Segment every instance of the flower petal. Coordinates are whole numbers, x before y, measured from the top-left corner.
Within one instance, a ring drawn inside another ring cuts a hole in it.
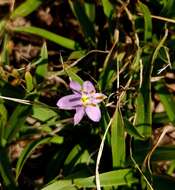
[[[85,81],[83,84],[83,92],[88,93],[95,93],[96,91],[94,85],[89,81]]]
[[[82,104],[80,100],[81,96],[80,94],[71,94],[73,95],[68,95],[63,97],[58,100],[57,105],[60,109],[70,110],[73,109],[77,109],[75,108],[82,105]]]
[[[80,108],[76,108],[76,112],[74,116],[74,125],[77,125],[82,119],[85,113],[84,107],[78,107]]]
[[[97,106],[87,106],[85,109],[85,111],[87,115],[92,121],[96,122],[100,121],[101,117],[101,112],[99,107]]]
[[[96,104],[101,102],[106,98],[107,98],[104,94],[100,93],[96,93],[93,95],[92,96],[91,100],[92,98],[92,103]]]
[[[74,81],[70,81],[70,84],[69,85],[72,90],[76,93],[76,92],[80,92],[81,90],[81,85],[78,83]]]

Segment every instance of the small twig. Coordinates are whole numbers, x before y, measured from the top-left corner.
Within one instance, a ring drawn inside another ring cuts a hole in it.
[[[173,23],[175,24],[175,20],[173,19],[172,19],[165,17],[158,16],[154,15],[149,15],[153,18],[164,22],[168,22]],[[143,14],[142,13],[138,13],[139,16],[143,16]]]
[[[3,96],[0,95],[0,99],[8,100],[12,101],[23,104],[29,105],[33,104],[28,100],[26,100],[14,98]]]
[[[85,55],[75,61],[69,66],[67,67],[69,68],[73,67],[81,61],[86,57],[91,54],[94,53],[99,53],[106,54],[110,52],[108,51],[94,50],[89,51],[86,55]]]

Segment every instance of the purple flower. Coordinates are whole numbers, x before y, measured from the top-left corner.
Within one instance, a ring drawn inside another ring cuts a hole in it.
[[[101,116],[101,112],[98,106],[98,102],[99,103],[105,99],[106,97],[104,94],[100,93],[96,93],[95,87],[93,85],[90,81],[85,81],[82,86],[78,83],[74,81],[72,81],[71,80],[70,85],[71,90],[72,88],[73,94],[69,95],[63,97],[58,100],[57,105],[60,109],[70,110],[75,109],[76,111],[75,115],[74,116],[74,125],[78,124],[82,119],[85,114],[93,121],[96,122],[100,121]]]

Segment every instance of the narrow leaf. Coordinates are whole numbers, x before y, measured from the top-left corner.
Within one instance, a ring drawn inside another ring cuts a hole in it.
[[[32,110],[32,117],[39,120],[40,121],[45,122],[54,117],[57,116],[57,113],[51,109],[37,105],[33,105]]]
[[[128,133],[130,135],[136,139],[143,140],[144,140],[144,137],[137,131],[136,127],[133,126],[131,122],[130,122],[126,119],[124,119],[124,122],[126,130]]]
[[[151,14],[147,6],[141,2],[139,1],[138,0],[138,4],[137,4],[139,9],[142,13],[144,18],[144,40],[146,41],[152,38],[152,23]]]
[[[10,162],[7,155],[7,151],[4,149],[0,148],[0,174],[3,180],[3,184],[5,189],[10,190],[20,190],[17,187],[17,183],[15,181],[10,165]]]
[[[138,183],[138,179],[134,177],[133,170],[131,169],[124,169],[120,170],[112,171],[100,174],[101,187],[108,187],[124,185],[130,186],[131,184]],[[95,176],[90,176],[92,177],[82,178],[78,178],[67,180],[59,180],[52,183],[42,189],[43,190],[66,190],[64,189],[70,190],[74,190],[73,187],[84,188],[96,188],[95,180]],[[71,189],[68,189],[69,188]]]
[[[9,119],[8,124],[7,122],[7,127],[5,131],[5,138],[8,144],[9,143],[10,143],[19,131],[20,129],[23,125],[26,119],[26,118],[30,112],[31,108],[29,105],[18,105]]]
[[[91,22],[94,23],[95,19],[95,12],[96,14],[95,7],[96,9],[95,4],[96,3],[91,2],[93,3],[89,2],[85,2],[85,10],[86,14]]]
[[[45,0],[27,0],[21,4],[12,12],[11,17],[13,19],[17,18],[18,17],[23,17],[27,16],[38,8],[44,1]]]
[[[155,60],[156,60],[160,49],[163,45],[168,35],[168,30],[166,29],[163,37],[158,44],[152,56],[151,63],[149,57],[145,57],[143,60],[144,65],[143,72],[143,80],[142,85],[140,89],[140,91],[136,100],[136,109],[135,122],[135,126],[137,126],[140,133],[141,134],[145,137],[147,138],[151,136],[152,132],[152,127],[151,129],[152,123],[152,117],[151,98],[151,80],[152,72]]]
[[[73,40],[59,35],[54,33],[41,28],[36,27],[32,26],[28,26],[26,27],[17,27],[12,29],[12,31],[20,33],[27,33],[36,35],[42,37],[51,41],[61,46],[72,50],[79,49],[80,49],[80,47],[78,43]]]
[[[4,136],[5,126],[7,122],[7,111],[3,103],[0,102],[0,145],[3,146],[5,142],[3,141],[5,141]]]
[[[4,65],[8,65],[10,61],[9,60],[9,55],[10,47],[8,47],[9,43],[9,37],[6,33],[4,36],[3,43],[3,48],[1,54],[0,58],[1,56],[1,61]]]
[[[111,142],[112,152],[113,168],[121,167],[124,166],[125,160],[125,143],[124,128],[124,124],[122,116],[120,110],[117,105],[117,107],[114,114],[113,119],[111,126]]]
[[[106,89],[111,85],[111,81],[110,80],[114,73],[116,73],[113,71],[116,71],[117,66],[114,61],[114,57],[116,54],[118,46],[117,42],[118,42],[117,38],[113,45],[106,57],[104,63],[102,71],[100,75],[99,85],[101,90],[105,90]]]
[[[114,8],[112,4],[109,0],[102,0],[102,3],[105,15],[109,18],[111,17],[113,12]]]
[[[86,13],[84,3],[81,3],[83,2],[77,0],[73,1],[68,0],[70,1],[69,2],[70,6],[73,11],[73,12],[77,18],[81,26],[87,40],[91,42],[93,45],[95,38],[95,34],[94,27],[92,23],[88,17]]]
[[[18,160],[16,167],[16,178],[17,180],[25,163],[27,159],[28,158],[29,158],[33,151],[40,145],[48,143],[52,141],[54,137],[46,137],[48,138],[41,139],[34,141],[26,146],[24,150],[22,152]],[[60,142],[62,142],[61,140]]]
[[[161,101],[168,116],[170,121],[174,124],[175,124],[175,103],[173,95],[170,93],[166,87],[166,84],[164,80],[160,80],[156,85],[155,88],[160,98],[160,102]]]
[[[101,187],[114,186],[126,185],[130,185],[138,182],[138,178],[137,180],[133,175],[133,170],[129,169],[122,169],[120,170],[112,171],[100,174],[100,181]],[[95,180],[95,176],[90,176],[92,177],[76,179],[75,178],[74,182],[78,187],[85,188],[96,187],[96,185],[94,181]]]
[[[61,180],[57,181],[53,183],[48,185],[41,189],[42,190],[77,190],[77,187],[76,189],[75,185],[72,184],[72,180]]]
[[[48,55],[46,43],[44,43],[41,49],[40,56],[40,58],[37,62],[37,64],[36,73],[40,80],[45,77],[46,77],[48,69]]]
[[[33,80],[32,76],[28,70],[25,74],[25,80],[26,84],[27,92],[31,92],[32,91],[34,87],[33,84]]]
[[[83,83],[83,81],[75,72],[74,73],[72,69],[66,69],[65,68],[66,72],[71,79],[72,80],[77,82],[82,85]]]

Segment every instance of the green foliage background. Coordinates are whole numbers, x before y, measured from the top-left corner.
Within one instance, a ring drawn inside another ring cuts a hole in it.
[[[0,19],[0,188],[10,190],[20,189],[65,190],[88,189],[118,190],[155,189],[162,190],[166,188],[173,189],[175,185],[175,147],[174,143],[175,105],[174,97],[175,93],[174,83],[175,77],[174,71],[175,7],[175,2],[170,0],[122,0],[65,0],[27,0],[25,1],[2,1]],[[81,83],[86,80],[92,81],[98,90],[108,97],[101,106],[102,116],[100,123],[94,123],[85,117],[79,125],[74,126],[72,120],[74,112],[61,110],[55,106],[59,98],[70,93],[69,85],[69,78]]]

